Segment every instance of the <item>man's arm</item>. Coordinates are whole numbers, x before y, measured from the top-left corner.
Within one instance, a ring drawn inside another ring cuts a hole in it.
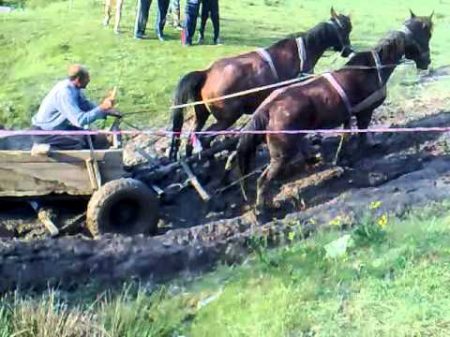
[[[58,97],[58,109],[62,115],[68,119],[72,125],[80,128],[93,122],[98,119],[106,118],[106,114],[100,106],[94,107],[88,111],[83,111],[79,106],[77,101],[75,97],[70,90],[63,90]]]
[[[84,111],[89,111],[94,109],[98,106],[92,102],[88,100],[82,91],[79,92],[80,109]]]

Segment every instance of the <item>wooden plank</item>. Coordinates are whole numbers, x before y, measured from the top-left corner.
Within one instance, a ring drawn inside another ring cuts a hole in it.
[[[39,162],[64,162],[68,163],[79,162],[83,162],[90,157],[90,150],[57,151],[51,150],[48,155],[31,156],[31,151],[8,151],[0,151],[0,165],[5,162],[16,163]],[[110,149],[106,150],[94,150],[96,161],[102,161],[114,158],[122,157],[122,149]]]
[[[180,163],[184,170],[188,176],[190,182],[195,189],[196,189],[200,196],[204,201],[208,201],[210,200],[210,196],[202,186],[187,164],[183,161],[181,159]]]
[[[18,162],[13,160],[9,161],[0,161],[0,197],[12,197],[39,196],[51,194],[90,195],[94,192],[90,182],[85,160],[84,158],[89,158],[89,150],[86,151],[62,151],[58,153],[60,159],[68,152],[74,160],[70,161],[56,161],[52,158],[46,160],[40,156],[32,157],[28,151],[27,156],[20,152],[18,156],[24,160],[28,159],[32,160],[36,158],[43,160],[37,162],[31,161]],[[103,182],[107,182],[122,177],[125,173],[122,166],[122,151],[104,151],[97,153],[97,150],[95,155],[99,155],[102,160],[98,162]],[[3,159],[12,158],[9,156],[5,156]],[[4,153],[9,151],[0,151]]]

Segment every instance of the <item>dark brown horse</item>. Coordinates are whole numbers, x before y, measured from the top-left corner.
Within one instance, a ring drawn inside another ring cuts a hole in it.
[[[349,36],[353,27],[349,17],[335,12],[332,7],[330,21],[321,23],[305,33],[295,38],[284,39],[267,48],[233,57],[218,60],[205,70],[191,72],[183,77],[178,84],[174,97],[174,105],[181,105],[186,103],[190,100],[199,101],[209,100],[231,94],[295,78],[304,73],[310,73],[319,59],[328,48],[332,48],[336,51],[341,51],[342,57],[347,57],[351,52]],[[202,130],[210,114],[214,116],[217,121],[206,130],[211,131],[225,130],[231,126],[244,114],[252,114],[259,105],[273,90],[264,90],[259,92],[235,98],[208,103],[195,106],[195,120],[194,131],[197,132]],[[177,108],[172,111],[174,132],[181,132],[184,121],[183,108]],[[179,137],[176,133],[172,139],[170,158],[175,159],[179,148]],[[192,151],[192,146],[188,143],[186,150],[188,156]]]
[[[349,129],[351,116],[356,116],[358,129],[366,129],[369,125],[374,109],[383,103],[386,97],[386,83],[396,67],[404,56],[414,61],[418,69],[427,69],[431,61],[429,45],[432,32],[432,17],[417,17],[411,11],[411,18],[405,22],[403,28],[391,33],[372,50],[355,54],[342,69],[316,78],[305,83],[297,84],[274,91],[259,107],[246,127],[245,131],[266,130],[274,133],[263,136],[255,134],[245,134],[241,136],[238,146],[237,155],[238,163],[243,176],[248,172],[249,162],[254,155],[257,145],[266,140],[270,155],[270,163],[258,180],[257,207],[269,205],[267,194],[269,185],[285,168],[304,161],[304,136],[297,134],[276,133],[283,130],[294,130],[335,128],[343,124]],[[366,134],[361,134],[360,142],[364,143],[368,140]]]

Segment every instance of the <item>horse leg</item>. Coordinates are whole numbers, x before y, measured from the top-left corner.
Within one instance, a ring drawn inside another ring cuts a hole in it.
[[[269,166],[265,169],[260,177],[257,182],[257,195],[256,206],[261,209],[265,207],[269,207],[270,208],[273,204],[273,200],[268,201],[268,197],[270,197],[269,193],[269,189],[272,181],[277,178],[282,171],[284,166],[284,158],[278,158],[270,161]]]
[[[366,111],[362,111],[356,116],[358,129],[367,129],[371,121],[373,113],[373,110],[364,110]],[[374,141],[372,133],[361,133],[359,136],[359,146],[363,148],[366,146],[373,147],[380,145]]]
[[[201,131],[205,124],[209,116],[209,112],[205,105],[196,105],[195,108],[195,120],[194,125],[193,132],[197,132]],[[193,144],[192,144],[189,139],[186,145],[186,156],[190,157],[192,155],[193,151]],[[202,137],[197,137],[200,138]]]
[[[120,24],[122,13],[123,1],[125,0],[117,0],[116,3],[116,7],[115,22],[114,31],[117,35],[120,31]]]
[[[221,131],[225,130],[232,126],[236,121],[238,119],[227,119],[225,120],[218,120],[218,121],[207,128],[206,131],[210,132]],[[216,136],[215,134],[209,134],[202,138],[202,143],[205,147],[209,148],[211,145],[211,143]]]

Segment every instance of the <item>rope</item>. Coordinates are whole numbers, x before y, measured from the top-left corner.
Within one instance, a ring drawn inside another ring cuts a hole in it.
[[[248,95],[262,91],[289,85],[294,83],[303,82],[307,80],[312,80],[319,77],[323,76],[323,74],[330,72],[328,71],[323,73],[317,74],[304,74],[304,76],[300,78],[296,78],[279,82],[242,91],[214,98],[177,105],[173,105],[168,109],[176,109],[208,104],[229,99]],[[370,70],[377,69],[377,67],[369,66],[344,66],[339,70]],[[394,68],[401,64],[410,64],[411,62],[402,61],[397,64],[390,64],[382,65],[378,68]]]

